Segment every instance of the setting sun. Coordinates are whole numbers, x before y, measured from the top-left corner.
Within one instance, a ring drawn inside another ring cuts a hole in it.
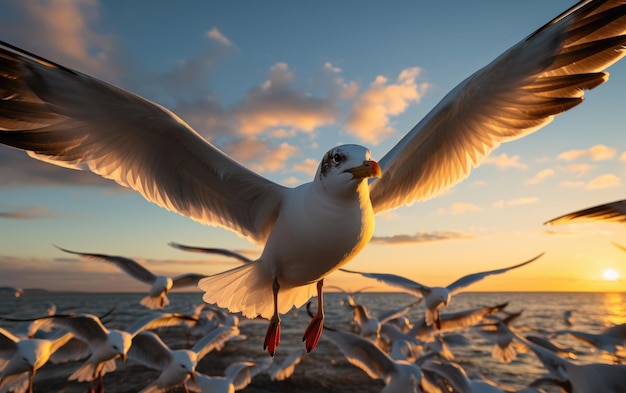
[[[618,272],[613,269],[608,268],[608,269],[603,270],[602,275],[604,279],[610,281],[614,281],[618,279],[620,277],[619,276]]]

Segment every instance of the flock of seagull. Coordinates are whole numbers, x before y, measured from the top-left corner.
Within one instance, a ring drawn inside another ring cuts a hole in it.
[[[379,273],[345,272],[362,275],[401,289],[418,298],[413,303],[373,316],[366,305],[356,300],[361,291],[351,292],[335,287],[345,294],[340,305],[350,311],[349,323],[342,331],[334,327],[324,327],[324,337],[339,349],[348,362],[364,371],[370,378],[383,380],[385,386],[381,392],[470,393],[541,393],[554,386],[563,392],[588,393],[594,392],[613,393],[624,392],[626,388],[626,365],[621,364],[626,345],[626,324],[612,326],[599,333],[573,330],[573,311],[567,311],[562,318],[568,329],[535,334],[520,332],[511,325],[523,312],[506,312],[507,303],[447,313],[443,309],[460,290],[490,276],[502,274],[534,262],[544,254],[540,254],[528,260],[505,268],[469,274],[444,287],[430,287],[401,276]],[[113,264],[133,278],[150,286],[147,296],[139,303],[153,312],[121,329],[106,328],[111,319],[109,313],[100,316],[76,310],[59,311],[53,306],[41,318],[23,319],[0,315],[0,321],[13,322],[12,332],[0,327],[0,392],[32,392],[36,372],[47,363],[80,362],[67,379],[88,384],[88,392],[104,392],[104,375],[116,371],[120,362],[130,361],[161,372],[159,376],[140,392],[164,392],[182,386],[184,391],[230,393],[246,388],[258,374],[268,374],[273,382],[290,378],[304,355],[304,350],[294,351],[280,363],[270,356],[235,362],[226,367],[223,376],[208,376],[196,370],[196,366],[209,352],[221,350],[229,341],[248,339],[238,328],[249,323],[259,323],[262,319],[251,320],[227,310],[201,304],[191,313],[162,312],[169,304],[167,294],[177,286],[192,285],[206,276],[187,274],[171,277],[154,274],[133,259],[111,255],[79,252],[57,247],[62,251],[78,255],[82,258]],[[516,359],[520,346],[530,349],[545,367],[545,375],[529,383],[528,387],[518,390],[507,388],[476,374],[468,374],[456,360],[451,347],[471,345],[466,335],[468,330],[493,344],[492,358],[507,364]],[[594,349],[613,356],[613,363],[576,364],[574,351],[558,343],[558,337],[568,335],[583,342]],[[175,333],[198,337],[182,349],[171,349],[159,335],[170,328],[178,328]],[[229,256],[244,264],[254,261],[231,250],[187,246],[173,243],[174,247],[189,251]],[[595,213],[612,205],[608,204],[557,218],[553,221],[604,220]],[[424,316],[410,321],[406,313],[424,302]],[[20,288],[1,287],[7,295],[18,297],[24,293]],[[618,212],[613,208],[609,220],[615,220]],[[308,302],[306,309],[311,318],[315,317]],[[620,215],[626,218],[626,209]]]
[[[260,257],[224,272],[204,277],[186,275],[170,278],[155,275],[126,258],[78,253],[88,257],[103,258],[152,287],[142,304],[157,309],[167,304],[167,291],[178,286],[196,284],[204,291],[203,300],[248,319],[260,317],[270,320],[262,346],[273,357],[280,343],[281,315],[304,305],[317,294],[317,306],[302,337],[307,352],[315,349],[324,330],[324,279],[357,256],[373,237],[375,215],[436,196],[468,177],[472,168],[502,143],[521,138],[544,127],[558,115],[583,102],[584,92],[608,81],[606,69],[626,55],[626,4],[616,0],[582,0],[525,38],[458,85],[377,162],[366,147],[351,144],[333,147],[324,155],[312,181],[292,188],[277,184],[233,160],[168,109],[132,93],[0,40],[0,143],[26,152],[32,158],[68,168],[88,170],[136,191],[155,204],[205,224],[220,226],[263,246]],[[0,353],[2,386],[6,387],[17,374],[31,373],[19,386],[32,386],[34,371],[53,350],[58,350],[80,335],[78,325],[84,323],[101,330],[99,341],[111,346],[107,350],[121,356],[130,341],[139,341],[151,349],[162,348],[153,366],[164,370],[161,378],[145,391],[156,391],[175,374],[190,378],[196,359],[212,346],[218,346],[237,329],[228,326],[213,342],[184,352],[170,351],[148,328],[154,323],[177,320],[164,317],[122,333],[109,331],[92,316],[51,316],[44,323],[67,333],[41,341],[30,341],[5,332]],[[434,361],[420,367],[390,360],[365,371],[386,381],[385,392],[428,390],[420,375],[435,374],[459,391],[479,391],[458,366]],[[359,273],[400,287],[424,299],[428,309],[425,325],[443,329],[445,322],[439,311],[457,290],[479,279],[530,263],[535,258],[522,264],[466,277],[446,287],[430,287],[398,277],[372,273]],[[550,371],[550,378],[574,392],[623,391],[610,386],[598,391],[597,381],[585,386],[586,373],[601,373],[622,366],[574,365],[513,332],[515,339],[533,350]],[[326,329],[329,336],[343,352],[363,347],[345,343],[356,338]],[[146,362],[152,357],[133,344],[126,353]],[[112,367],[110,362],[105,366],[92,366],[96,377]],[[6,356],[25,353],[19,366]],[[248,369],[234,366],[228,380],[239,380],[234,371]],[[507,332],[504,321],[495,328]],[[200,385],[207,380],[200,376],[195,384]],[[78,371],[76,379],[88,378]],[[110,335],[118,337],[113,344]]]

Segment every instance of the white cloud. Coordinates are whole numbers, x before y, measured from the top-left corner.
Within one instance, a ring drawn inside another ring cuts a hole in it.
[[[615,157],[616,153],[615,149],[600,144],[590,147],[589,149],[573,150],[569,150],[562,153],[556,157],[561,160],[570,161],[575,160],[581,158],[588,158],[594,161],[598,161],[611,159]]]
[[[460,203],[455,203],[448,208],[439,208],[437,211],[438,214],[446,214],[459,215],[464,214],[470,212],[482,212],[483,209],[472,203],[462,202],[458,202]]]
[[[30,43],[29,50],[47,57],[56,62],[102,78],[117,80],[119,74],[114,51],[114,37],[98,32],[94,28],[98,23],[100,16],[98,0],[62,1],[43,0],[45,1],[17,1],[12,4],[26,16],[11,28],[14,33]]]
[[[206,32],[206,36],[211,39],[225,46],[230,47],[234,47],[234,44],[225,36],[221,33],[217,27],[213,27],[208,31]]]
[[[508,200],[509,201],[500,200],[491,205],[495,208],[500,208],[514,206],[518,206],[531,204],[539,202],[539,198],[535,197],[519,197],[521,198],[516,198]]]
[[[597,177],[593,179],[586,184],[584,188],[590,190],[610,188],[618,186],[621,184],[621,180],[618,176],[611,174],[605,174]]]
[[[275,147],[270,146],[266,141],[257,139],[254,137],[246,137],[225,146],[230,156],[259,173],[272,172],[276,172],[285,168],[288,159],[298,154],[300,149],[285,142]]]
[[[319,163],[317,160],[311,159],[310,158],[296,163],[294,163],[293,167],[294,171],[298,171],[303,172],[308,175],[312,177],[314,176],[316,172],[319,165]]]
[[[369,144],[376,145],[396,131],[390,124],[390,117],[402,114],[411,103],[418,102],[428,87],[428,83],[417,83],[416,80],[420,73],[420,69],[415,67],[403,70],[399,75],[394,83],[390,83],[386,77],[378,76],[372,84],[363,92],[357,98],[353,108],[346,121],[346,129],[348,133]]]
[[[298,91],[291,87],[295,76],[286,63],[277,63],[269,70],[269,79],[256,88],[249,90],[242,102],[234,109],[233,114],[239,132],[248,135],[254,135],[263,133],[274,128],[293,128],[305,132],[310,132],[319,127],[335,123],[338,115],[338,108],[335,101],[330,97],[317,98],[307,93]]]
[[[555,172],[553,169],[545,169],[538,172],[534,177],[530,178],[525,181],[526,184],[532,184],[530,185],[538,184],[551,177],[554,176]]]
[[[526,169],[527,165],[520,162],[520,156],[517,155],[511,156],[505,153],[498,155],[489,155],[482,160],[481,164],[494,165],[501,169],[513,168],[522,169]]]

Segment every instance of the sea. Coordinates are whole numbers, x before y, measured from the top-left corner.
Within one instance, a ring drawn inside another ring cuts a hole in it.
[[[596,362],[611,363],[616,361],[614,356],[597,350],[567,335],[551,336],[555,332],[566,329],[597,333],[608,327],[626,322],[626,293],[538,293],[503,292],[491,293],[468,292],[456,295],[442,313],[507,303],[505,310],[511,313],[522,312],[511,324],[520,332],[549,337],[563,346],[571,348],[576,357],[572,362],[582,364]],[[319,346],[310,353],[305,353],[291,377],[283,381],[272,381],[267,374],[258,374],[242,392],[252,393],[271,392],[380,392],[385,386],[383,381],[371,379],[366,373],[346,361],[342,354],[323,334]],[[109,314],[105,319],[107,328],[125,329],[137,319],[154,312],[139,305],[144,293],[84,293],[28,292],[18,298],[0,296],[0,318],[32,318],[46,315],[48,307],[53,304],[60,310],[68,309],[85,311],[98,315]],[[507,364],[492,357],[493,344],[470,329],[459,331],[469,339],[469,345],[450,346],[455,362],[462,366],[469,375],[479,375],[513,390],[525,387],[546,372],[532,352],[519,351],[516,358]],[[263,340],[268,321],[242,323],[239,328],[246,339],[229,341],[220,351],[209,352],[197,365],[197,371],[212,376],[221,376],[228,365],[234,362],[252,360],[270,356],[263,350]],[[105,391],[111,393],[139,392],[158,377],[159,372],[130,361],[123,363],[119,361],[115,372],[107,374],[104,379]],[[47,364],[37,371],[34,381],[34,392],[88,392],[89,384],[68,381],[68,377],[79,365],[78,361],[58,364]],[[281,342],[274,360],[279,362],[293,352],[303,349],[302,335],[309,321],[306,311],[300,308],[282,317]],[[355,300],[366,307],[374,317],[413,302],[417,299],[404,293],[359,293]],[[335,329],[349,331],[350,312],[342,302],[347,295],[340,293],[327,293],[324,297],[326,325]],[[162,311],[189,313],[193,306],[202,303],[200,292],[169,293],[170,305]],[[160,337],[173,349],[188,348],[197,340],[181,329],[167,328],[159,330]],[[421,304],[411,309],[407,316],[410,321],[416,321],[425,315]],[[566,325],[563,316],[568,309],[573,311],[573,326]],[[16,327],[17,322],[0,321],[0,326],[10,331]],[[170,391],[184,393],[184,388],[180,387]]]

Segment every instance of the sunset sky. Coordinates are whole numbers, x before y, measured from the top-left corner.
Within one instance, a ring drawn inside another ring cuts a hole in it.
[[[49,59],[120,86],[168,107],[229,155],[272,180],[291,187],[311,180],[323,153],[335,145],[352,142],[368,146],[378,160],[454,86],[575,2],[562,0],[421,2],[415,1],[367,2],[357,1],[274,2],[136,1],[10,1],[0,2],[0,39]],[[610,242],[626,244],[626,229],[622,225],[590,223],[547,228],[542,223],[561,214],[626,197],[626,63],[624,59],[609,69],[611,80],[586,94],[586,102],[562,115],[536,133],[497,148],[465,181],[438,197],[378,216],[373,242],[346,267],[353,270],[400,274],[427,285],[447,285],[464,274],[517,264],[545,251],[546,256],[516,271],[487,279],[470,289],[480,291],[626,291],[626,254]],[[146,287],[106,264],[78,259],[53,247],[53,243],[72,250],[120,255],[141,259],[155,273],[176,275],[184,272],[215,273],[237,266],[226,258],[188,253],[171,248],[167,242],[234,249],[254,258],[261,249],[225,230],[202,225],[145,201],[140,195],[90,173],[60,168],[31,159],[25,153],[0,145],[0,284],[54,290],[109,291],[143,291]],[[325,283],[353,290],[372,285],[379,291],[392,288],[337,271]],[[611,268],[616,274],[602,274]]]

